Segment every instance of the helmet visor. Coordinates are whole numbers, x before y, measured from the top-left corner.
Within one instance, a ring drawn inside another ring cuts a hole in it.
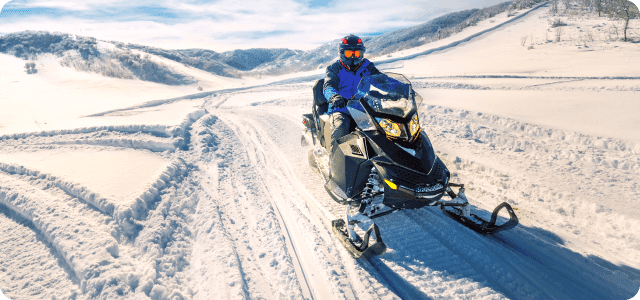
[[[345,49],[344,54],[346,58],[351,58],[353,56],[357,58],[361,56],[361,51],[359,50],[346,50]]]

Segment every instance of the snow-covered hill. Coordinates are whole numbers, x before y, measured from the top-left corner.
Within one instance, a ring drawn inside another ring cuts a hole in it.
[[[637,115],[640,92],[639,44],[611,40],[608,35],[613,22],[574,7],[560,15],[551,14],[549,2],[530,9],[504,12],[441,40],[374,59],[381,70],[406,74],[424,99],[419,121],[456,180],[465,184],[470,201],[483,215],[504,200],[514,207],[522,223],[512,230],[489,236],[478,235],[432,208],[398,212],[376,219],[389,250],[386,254],[368,259],[353,259],[332,236],[329,221],[343,216],[345,210],[325,193],[320,177],[308,165],[306,148],[300,146],[301,114],[310,111],[313,82],[322,75],[322,70],[261,79],[232,79],[213,75],[157,55],[149,58],[206,84],[207,91],[197,92],[196,85],[174,86],[157,83],[106,77],[61,67],[55,59],[39,61],[35,75],[24,72],[22,59],[0,54],[0,230],[0,291],[12,299],[629,299],[640,290],[640,187],[640,124]],[[560,17],[566,21],[560,41],[548,40],[556,31],[548,22]],[[639,32],[640,23],[633,19],[630,32]]]
[[[191,72],[182,72],[171,66],[179,65],[196,68],[215,75],[230,77],[257,77],[279,75],[321,69],[334,62],[338,54],[337,49],[338,39],[307,51],[284,49],[257,49],[237,50],[220,53],[211,50],[197,49],[169,50],[134,44],[127,44],[115,41],[98,41],[94,38],[78,36],[63,33],[25,31],[0,36],[0,53],[10,54],[25,59],[34,59],[43,54],[54,54],[61,59],[62,64],[79,70],[97,73],[110,77],[136,79],[173,85],[184,85],[197,83],[200,79],[189,76]],[[363,37],[368,47],[367,57],[374,57],[430,43],[457,33],[469,27],[476,26],[479,22],[502,12],[532,7],[542,0],[513,0],[489,7],[446,14],[420,25],[397,30],[372,37]]]

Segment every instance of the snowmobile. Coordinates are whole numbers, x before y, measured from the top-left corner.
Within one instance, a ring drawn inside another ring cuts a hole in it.
[[[420,127],[419,118],[422,97],[413,90],[410,82],[403,75],[391,73],[364,76],[360,81],[357,92],[346,104],[346,108],[352,119],[352,129],[349,134],[337,140],[335,145],[331,145],[328,109],[328,103],[323,94],[324,79],[318,80],[313,88],[314,99],[311,114],[302,115],[304,127],[301,142],[303,146],[313,146],[308,155],[310,165],[318,170],[325,182],[324,187],[333,200],[347,206],[345,219],[332,220],[332,231],[349,252],[356,258],[383,254],[386,250],[380,231],[373,219],[404,209],[415,209],[427,206],[439,206],[445,214],[467,227],[480,233],[489,234],[513,228],[518,224],[518,219],[510,205],[505,202],[497,206],[488,221],[472,213],[462,184],[450,183],[450,171],[437,156],[427,135]],[[365,224],[372,223],[362,238],[357,234],[354,228],[357,223]],[[506,209],[510,219],[501,225],[496,224],[501,209]],[[376,242],[370,245],[368,240],[374,236]],[[458,188],[457,193],[451,188]]]

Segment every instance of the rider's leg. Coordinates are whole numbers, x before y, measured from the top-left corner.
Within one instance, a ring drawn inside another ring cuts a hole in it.
[[[330,143],[330,154],[331,156],[334,152],[337,145],[337,140],[342,137],[349,133],[350,125],[350,117],[339,112],[335,112],[330,115],[329,125],[332,131]]]

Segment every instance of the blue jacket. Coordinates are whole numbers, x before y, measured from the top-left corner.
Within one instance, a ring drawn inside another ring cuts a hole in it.
[[[341,95],[348,100],[352,98],[356,94],[358,85],[362,77],[366,75],[373,75],[381,73],[368,59],[364,59],[363,63],[355,70],[350,70],[344,65],[339,60],[326,68],[326,77],[323,88],[323,93],[326,99],[330,101],[331,97],[337,94]],[[347,113],[346,108],[334,109],[332,104],[330,103],[327,113],[328,114],[335,112],[342,112]]]

